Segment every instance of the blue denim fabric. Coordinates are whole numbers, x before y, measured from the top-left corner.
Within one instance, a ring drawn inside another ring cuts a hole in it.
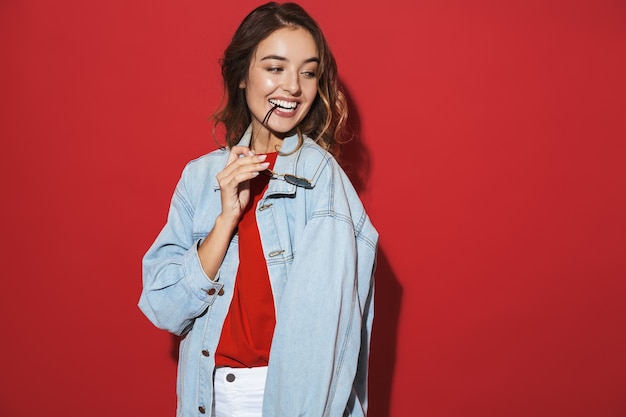
[[[373,314],[374,276],[378,239],[378,234],[347,177],[333,157],[310,139],[306,137],[303,146],[291,155],[278,157],[273,170],[278,173],[290,173],[312,179],[315,185],[313,189],[298,188],[280,179],[271,181],[255,212],[268,269],[276,307],[276,325],[270,355],[262,415],[276,417],[365,416],[367,408],[367,370]],[[211,416],[213,389],[214,355],[232,296],[239,259],[237,235],[233,237],[217,276],[212,281],[204,274],[197,253],[198,245],[211,229],[222,207],[216,175],[226,165],[228,150],[217,150],[187,163],[173,195],[167,222],[143,259],[143,288],[139,302],[140,309],[156,327],[183,336],[180,346],[177,385],[178,417]],[[281,152],[286,153],[297,148],[298,138],[294,136],[284,140]],[[240,141],[243,146],[250,143],[249,129]],[[321,162],[323,167],[312,177]]]

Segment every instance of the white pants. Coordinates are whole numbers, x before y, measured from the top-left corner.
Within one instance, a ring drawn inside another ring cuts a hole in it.
[[[212,417],[261,417],[262,413],[263,396],[267,371],[267,367],[243,368],[237,368],[221,367],[215,369],[214,384],[214,400]]]

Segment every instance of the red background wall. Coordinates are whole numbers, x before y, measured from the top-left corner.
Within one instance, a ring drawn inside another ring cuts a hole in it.
[[[362,139],[347,148],[346,163],[381,234],[371,378],[371,417],[626,416],[626,310],[624,306],[626,267],[626,116],[626,8],[621,1],[529,1],[395,0],[369,5],[358,1],[302,0],[326,31],[353,103],[352,123]],[[214,148],[207,119],[220,99],[218,59],[235,27],[257,1],[210,2],[202,1],[63,0],[59,1],[7,0],[0,2],[0,114],[2,198],[0,416],[174,416],[175,367],[171,336],[154,328],[135,307],[140,293],[140,259],[164,222],[171,193],[185,162]]]

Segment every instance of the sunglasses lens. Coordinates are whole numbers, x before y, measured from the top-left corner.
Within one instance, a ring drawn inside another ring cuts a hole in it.
[[[284,177],[285,181],[293,185],[304,188],[308,189],[312,189],[313,187],[310,181],[304,178],[288,174],[287,173]]]

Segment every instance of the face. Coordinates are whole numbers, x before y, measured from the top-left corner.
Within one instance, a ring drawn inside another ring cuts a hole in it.
[[[252,116],[253,131],[256,135],[267,129],[272,133],[271,138],[277,140],[295,128],[307,115],[317,95],[319,56],[315,41],[309,32],[301,28],[283,28],[274,32],[260,43],[252,57],[247,79],[240,84],[240,88],[245,88],[247,104]],[[274,106],[275,108],[263,127],[262,123],[266,115]]]

